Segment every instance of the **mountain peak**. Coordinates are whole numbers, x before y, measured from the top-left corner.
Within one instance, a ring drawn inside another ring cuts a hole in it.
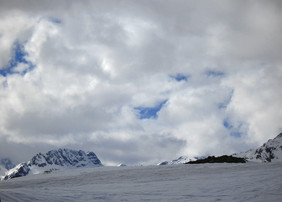
[[[53,150],[49,151],[45,154],[39,153],[34,156],[30,161],[30,165],[35,165],[41,167],[45,167],[46,165],[67,166],[75,167],[96,166],[102,166],[101,162],[95,154],[94,152],[89,152],[87,153],[81,150],[61,149],[57,149],[59,150]]]

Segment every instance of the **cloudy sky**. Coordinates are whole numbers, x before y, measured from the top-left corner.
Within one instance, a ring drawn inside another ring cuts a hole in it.
[[[164,160],[172,160],[182,155],[193,156],[230,154],[256,147],[282,132],[282,20],[282,1],[196,1],[178,0],[164,1],[158,0],[72,1],[0,0],[0,157],[9,157],[17,161],[29,160],[36,152],[43,152],[61,147],[94,151],[105,165],[113,165],[118,163],[135,164],[157,163]]]

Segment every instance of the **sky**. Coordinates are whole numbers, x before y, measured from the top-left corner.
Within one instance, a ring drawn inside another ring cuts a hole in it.
[[[197,156],[231,154],[257,147],[282,132],[282,20],[282,1],[228,1],[220,0],[208,1],[172,0],[164,1],[158,0],[72,1],[0,0],[0,158],[8,157],[17,162],[29,160],[36,153],[59,148],[81,149],[95,152],[104,164],[111,165],[122,163],[131,165],[142,164],[154,164],[162,161],[175,159],[182,155],[193,157]]]

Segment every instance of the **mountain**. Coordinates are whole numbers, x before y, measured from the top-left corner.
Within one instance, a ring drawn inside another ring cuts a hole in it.
[[[245,152],[238,153],[232,154],[232,157],[243,158],[247,160],[247,161],[258,162],[282,162],[282,133],[281,133],[273,139],[270,139],[260,147],[256,149],[252,149]],[[158,164],[159,165],[168,165],[181,164],[194,161],[199,162],[205,161],[204,157],[196,158],[198,157],[193,157],[193,158],[186,156],[182,156],[177,159],[170,161],[165,161]],[[217,161],[219,157],[214,157],[216,158],[212,160]],[[205,160],[211,160],[210,157],[209,157]]]
[[[282,133],[281,133],[273,139],[271,139],[269,140],[260,147],[256,149],[248,150],[250,151],[242,152],[237,154],[233,154],[232,156],[245,158],[247,161],[264,162],[282,162]]]
[[[3,178],[5,180],[30,174],[47,173],[53,171],[51,170],[66,169],[84,167],[94,167],[103,166],[101,162],[96,155],[92,152],[85,152],[81,150],[77,151],[68,149],[59,149],[57,150],[51,150],[45,154],[39,153],[34,156],[30,161],[21,163],[15,167],[6,172],[6,174]]]
[[[4,174],[6,175],[2,177],[2,179],[7,180],[7,179],[11,179],[13,178],[25,176],[29,174],[31,170],[31,169],[27,163],[24,162],[17,165],[17,166],[9,170]]]
[[[99,165],[100,166],[102,165],[101,162],[93,152],[91,152],[85,153],[84,151],[80,150],[79,151],[67,149],[59,149],[57,150],[52,150],[48,152],[45,154],[40,153],[35,155],[31,160],[29,163],[32,166],[44,167],[48,165],[64,166],[71,167],[90,167]]]

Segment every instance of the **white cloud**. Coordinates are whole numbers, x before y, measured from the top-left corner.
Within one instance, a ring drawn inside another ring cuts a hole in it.
[[[107,163],[148,163],[175,158],[179,155],[198,155],[230,153],[257,146],[282,131],[281,101],[282,95],[280,91],[282,72],[280,53],[282,45],[281,33],[281,4],[276,2],[249,2],[245,4],[238,2],[226,2],[216,1],[215,5],[208,2],[180,1],[169,2],[153,1],[147,2],[127,1],[107,3],[100,1],[87,1],[83,3],[75,1],[45,2],[32,1],[28,6],[20,1],[12,1],[1,4],[0,37],[0,70],[6,67],[12,57],[14,42],[22,43],[26,54],[25,59],[34,64],[35,68],[23,74],[25,67],[19,63],[14,72],[0,76],[0,137],[6,146],[0,151],[3,156],[12,156],[18,160],[25,158],[28,154],[57,147],[71,147],[96,151]],[[158,113],[158,119],[139,119],[137,107],[152,108],[165,100],[167,100]],[[22,156],[15,155],[7,145],[20,148],[24,151]],[[178,81],[172,77],[179,74],[187,76],[186,80]],[[224,126],[224,121],[228,121],[230,128]]]
[[[12,51],[13,45],[17,39],[18,40],[21,41],[26,39],[26,37],[30,34],[30,30],[33,24],[33,19],[29,19],[27,15],[23,12],[20,12],[12,11],[8,14],[4,13],[0,14],[0,69],[3,69],[3,67],[8,66],[11,55],[10,55]]]

